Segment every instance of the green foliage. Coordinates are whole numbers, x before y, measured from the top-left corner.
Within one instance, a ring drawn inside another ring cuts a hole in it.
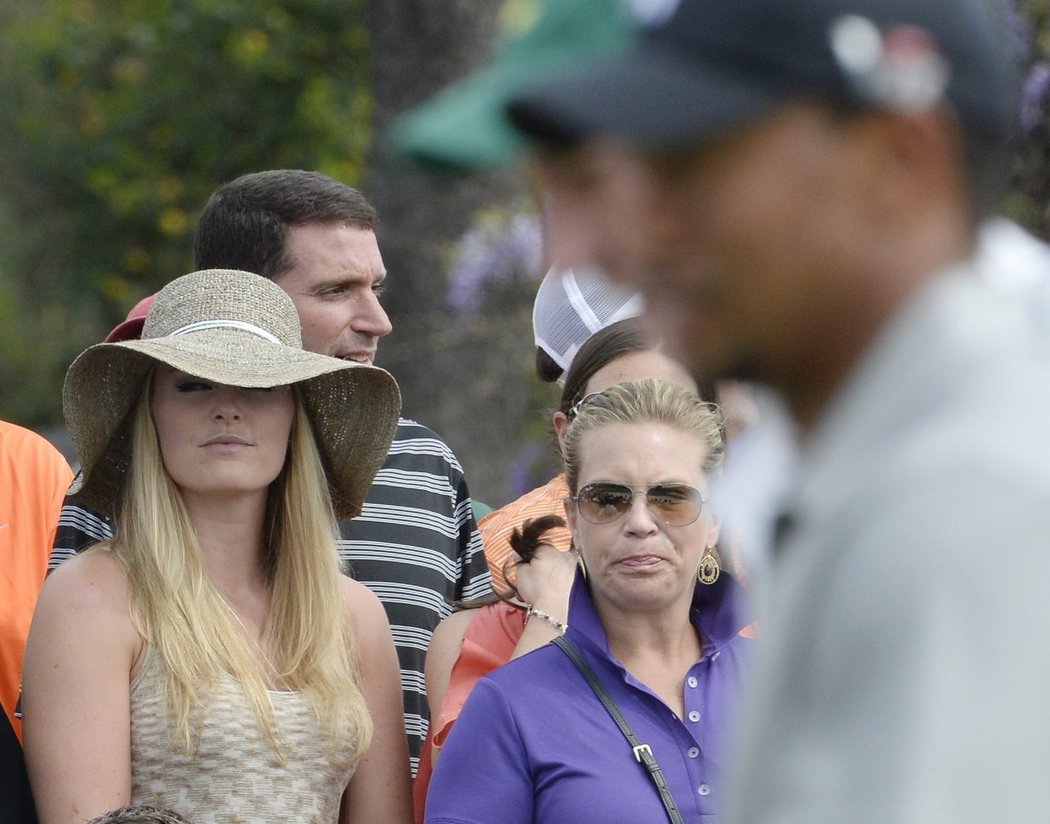
[[[0,415],[36,424],[58,417],[54,390],[43,405],[32,391],[40,374],[61,373],[77,351],[96,340],[121,317],[132,301],[190,268],[192,232],[198,212],[215,186],[244,172],[277,167],[316,168],[352,184],[359,178],[369,137],[370,100],[365,79],[367,38],[359,23],[359,0],[110,0],[45,0],[5,9],[0,42],[0,139],[6,147],[0,170],[0,227],[4,233],[0,275],[6,283],[4,304],[22,323],[0,329]]]

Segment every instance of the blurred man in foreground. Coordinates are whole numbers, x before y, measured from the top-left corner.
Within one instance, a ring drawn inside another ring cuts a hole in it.
[[[1043,318],[1020,293],[1001,288],[989,266],[1025,266],[1031,255],[1012,254],[1010,233],[977,233],[1004,189],[1017,92],[1016,76],[998,41],[999,27],[980,0],[685,0],[637,3],[638,43],[613,61],[523,90],[509,108],[513,120],[539,143],[538,163],[549,198],[568,202],[581,190],[562,160],[569,151],[588,155],[602,193],[575,222],[552,223],[553,253],[565,266],[594,261],[643,289],[649,311],[685,360],[704,373],[765,381],[782,392],[804,432],[802,461],[781,530],[762,661],[741,742],[732,807],[739,822],[1021,822],[1045,820],[1050,794],[1041,766],[1050,762],[1050,708],[1042,686],[1050,675],[1050,648],[1039,641],[1050,629],[1050,401]]]

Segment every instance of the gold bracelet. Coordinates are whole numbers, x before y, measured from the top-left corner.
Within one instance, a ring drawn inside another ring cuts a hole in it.
[[[568,625],[549,614],[541,610],[535,608],[531,605],[529,605],[526,612],[528,617],[535,616],[540,618],[557,629],[563,634],[567,631]]]

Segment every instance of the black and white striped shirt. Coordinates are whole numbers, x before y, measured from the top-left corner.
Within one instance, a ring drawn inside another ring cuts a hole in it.
[[[425,655],[435,626],[452,611],[452,601],[481,597],[490,591],[491,583],[462,467],[448,445],[429,428],[402,417],[389,453],[370,489],[359,517],[340,523],[339,553],[352,577],[369,587],[382,602],[388,615],[400,663],[406,728],[414,773],[429,722],[423,675]],[[49,570],[88,546],[113,536],[112,522],[69,498],[63,507],[49,564]]]

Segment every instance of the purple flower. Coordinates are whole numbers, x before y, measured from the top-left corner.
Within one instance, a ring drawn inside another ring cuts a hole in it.
[[[1033,37],[1031,27],[1027,17],[1017,8],[1023,4],[1023,0],[997,0],[997,4],[1005,18],[1006,26],[1006,37],[1007,45],[1020,63],[1027,63],[1031,56],[1031,48]]]
[[[1026,134],[1031,132],[1042,118],[1044,111],[1043,104],[1050,86],[1050,65],[1044,62],[1037,62],[1030,70],[1023,85],[1021,104],[1021,125]]]
[[[506,487],[511,500],[515,499],[550,480],[558,471],[551,459],[552,450],[549,442],[536,440],[532,440],[525,443],[511,459],[506,475]]]
[[[520,276],[536,279],[540,274],[542,239],[537,215],[518,213],[507,219],[487,222],[466,232],[460,241],[449,274],[448,306],[458,314],[476,314],[482,307],[486,291],[494,285],[507,283]]]

